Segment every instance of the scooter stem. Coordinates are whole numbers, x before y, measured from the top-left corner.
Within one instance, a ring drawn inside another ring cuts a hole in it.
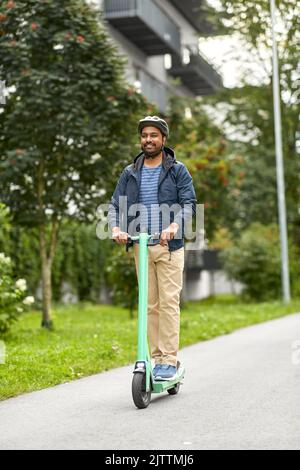
[[[139,291],[138,314],[138,360],[143,361],[147,361],[148,352],[147,331],[147,321],[148,299],[148,243],[149,235],[146,233],[141,233],[139,236]]]

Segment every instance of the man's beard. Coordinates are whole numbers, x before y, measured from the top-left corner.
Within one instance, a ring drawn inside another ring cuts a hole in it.
[[[146,148],[142,147],[143,152],[144,152],[146,160],[147,159],[153,159],[160,155],[163,149],[163,146],[161,146],[161,147],[153,152],[148,152],[148,150]]]

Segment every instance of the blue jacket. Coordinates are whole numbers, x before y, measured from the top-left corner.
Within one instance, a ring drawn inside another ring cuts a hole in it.
[[[173,150],[164,146],[162,165],[162,169],[158,184],[158,204],[167,204],[169,207],[176,203],[181,208],[175,214],[171,212],[170,223],[176,221],[182,230],[182,238],[168,241],[169,251],[174,251],[182,247],[184,243],[184,222],[192,218],[196,211],[196,197],[193,185],[192,178],[185,165],[177,160]],[[126,166],[120,177],[110,202],[108,214],[108,223],[111,230],[113,226],[119,226],[121,230],[127,232],[131,235],[136,234],[135,215],[129,215],[129,208],[133,205],[139,203],[139,191],[141,180],[141,171],[145,158],[144,153],[140,153],[134,160],[132,164]],[[120,196],[127,196],[127,203],[121,199],[121,205],[119,199]],[[132,245],[132,242],[128,242],[126,249]],[[133,230],[128,231],[129,225]]]

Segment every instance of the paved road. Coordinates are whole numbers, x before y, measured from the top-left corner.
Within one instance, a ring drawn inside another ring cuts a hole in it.
[[[137,410],[132,403],[131,394],[132,367],[124,367],[73,382],[14,398],[0,403],[0,449],[110,449],[119,450],[146,449],[150,450],[193,449],[300,449],[300,354],[294,349],[300,342],[300,314],[295,314],[287,317],[237,331],[232,334],[184,348],[180,355],[187,369],[185,381],[178,396],[170,396],[166,393],[154,396],[147,410]]]

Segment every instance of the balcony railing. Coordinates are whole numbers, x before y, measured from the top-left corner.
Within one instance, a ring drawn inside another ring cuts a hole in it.
[[[201,9],[202,3],[205,3],[201,0],[169,0],[173,5],[201,35],[207,36],[213,34],[217,33],[217,26],[209,22],[206,16]]]
[[[181,45],[179,28],[173,22],[152,0],[104,0],[103,9],[104,7],[104,17],[111,25],[117,29],[127,38],[148,55],[161,55],[169,53],[180,54],[180,45]]]
[[[219,257],[220,250],[212,249],[213,250],[203,249],[205,250],[194,251],[186,250],[185,255],[185,266],[188,271],[194,271],[198,272],[202,270],[213,271],[217,271],[222,269],[222,264]]]
[[[190,61],[187,65],[183,63],[180,58],[173,56],[172,61],[172,66],[169,71],[171,75],[177,78],[179,77],[183,85],[184,85],[196,95],[207,95],[215,92],[223,87],[222,78],[220,74],[198,53],[192,52],[190,56]]]

